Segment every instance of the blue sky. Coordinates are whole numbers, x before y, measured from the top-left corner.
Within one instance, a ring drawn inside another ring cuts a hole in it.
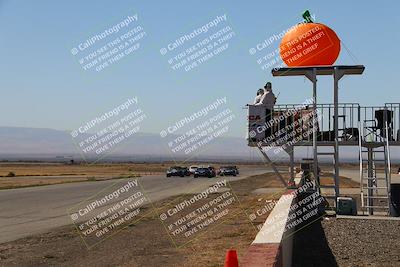
[[[281,1],[253,1],[249,3],[228,1],[12,1],[0,1],[0,69],[1,111],[0,126],[38,127],[70,130],[125,101],[128,97],[137,96],[147,118],[142,127],[142,131],[156,133],[177,120],[211,103],[217,98],[226,96],[229,106],[236,115],[236,119],[229,132],[228,136],[244,136],[246,124],[246,111],[241,108],[253,99],[257,89],[268,81],[272,81],[275,93],[279,93],[278,103],[293,103],[302,102],[311,95],[311,84],[302,78],[272,78],[270,71],[264,71],[256,64],[256,57],[250,55],[248,50],[271,35],[291,26],[301,19],[302,12],[307,9],[316,15],[317,21],[331,27],[356,58],[351,57],[343,47],[337,64],[362,64],[367,67],[364,75],[345,78],[341,83],[340,102],[358,102],[362,105],[380,105],[386,102],[399,102],[398,63],[400,59],[398,54],[400,17],[398,13],[400,5],[398,1],[294,1],[284,6]],[[134,14],[138,14],[140,24],[146,33],[140,49],[99,73],[84,71],[70,51],[75,45]],[[217,16],[227,14],[227,23],[236,34],[229,42],[229,49],[190,72],[173,71],[159,50],[185,33],[201,26]],[[332,81],[326,77],[319,80],[319,103],[329,103],[332,98]]]

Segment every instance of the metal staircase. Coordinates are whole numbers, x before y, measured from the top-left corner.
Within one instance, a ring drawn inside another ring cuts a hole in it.
[[[390,159],[389,138],[385,138],[388,136],[388,126],[386,122],[385,127],[385,134],[377,134],[375,122],[371,120],[365,120],[363,126],[360,130],[359,145],[360,173],[361,209],[368,211],[368,215],[373,215],[374,210],[389,213],[390,193]],[[363,134],[365,130],[366,135]]]

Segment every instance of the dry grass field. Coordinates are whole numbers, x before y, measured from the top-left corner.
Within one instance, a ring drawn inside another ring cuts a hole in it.
[[[147,175],[163,173],[167,167],[162,164],[77,164],[73,165],[65,164],[56,164],[42,163],[38,164],[20,163],[2,163],[0,166],[0,189],[7,189],[33,186],[50,185],[56,184],[77,182],[96,181],[121,178],[142,176]]]
[[[5,177],[12,171],[17,176],[71,176],[75,175],[84,176],[95,176],[126,175],[134,173],[141,173],[145,174],[159,172],[164,172],[168,165],[160,164],[139,163],[131,164],[126,163],[126,164],[119,163],[113,164],[61,164],[39,163],[35,164],[23,163],[2,163],[0,166],[0,176]]]

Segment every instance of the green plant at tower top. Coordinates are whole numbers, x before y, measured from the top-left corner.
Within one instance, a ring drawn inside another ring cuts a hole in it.
[[[313,23],[311,15],[309,11],[310,10],[306,10],[302,15],[303,19],[304,17],[305,23]]]

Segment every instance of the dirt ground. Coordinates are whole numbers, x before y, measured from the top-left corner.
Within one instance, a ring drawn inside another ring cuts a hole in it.
[[[339,176],[339,181],[341,189],[342,188],[357,188],[359,187],[359,183],[354,181],[351,179],[347,177],[341,176]],[[322,172],[320,177],[320,181],[321,185],[334,185],[334,182],[332,178],[332,174],[324,172]]]
[[[140,173],[147,174],[157,172],[164,172],[169,165],[167,164],[131,163],[87,164],[73,164],[51,163],[0,163],[0,176],[5,177],[12,171],[17,176],[71,176],[75,175],[84,176],[91,176],[98,177],[96,176],[125,175],[136,173]]]
[[[239,259],[242,257],[258,231],[256,226],[264,222],[269,213],[268,211],[254,219],[250,220],[248,215],[263,207],[267,200],[278,199],[281,194],[267,195],[254,195],[249,192],[261,187],[280,187],[280,182],[274,178],[274,174],[264,174],[237,181],[231,183],[232,191],[237,198],[238,204],[229,208],[229,214],[219,223],[211,226],[203,231],[188,243],[171,242],[171,238],[161,222],[159,215],[168,206],[178,198],[171,198],[154,204],[154,208],[146,207],[150,214],[138,222],[125,228],[117,234],[88,250],[75,229],[71,226],[63,227],[48,233],[25,238],[11,242],[0,244],[0,266],[219,266],[223,265],[226,250],[232,248],[238,251]],[[222,192],[214,195],[220,196]],[[180,197],[191,197],[187,195]]]
[[[378,267],[385,266],[400,266],[400,248],[399,244],[400,236],[400,221],[386,220],[339,219],[330,218],[332,219],[322,221],[322,227],[328,244],[334,256],[338,266],[374,266]]]
[[[102,181],[106,180],[123,178],[134,177],[138,177],[141,175],[135,174],[134,175],[114,176],[82,176],[72,177],[68,176],[62,177],[63,176],[57,177],[45,177],[47,176],[39,177],[0,177],[0,190],[9,189],[21,188],[26,187],[39,186],[59,184],[80,182],[95,181]]]
[[[392,266],[400,266],[400,249],[399,245],[400,233],[400,221],[381,220],[341,219],[337,219],[333,217],[327,217],[321,221],[315,223],[296,234],[294,241],[293,256],[294,266],[329,266],[357,267],[372,266],[377,267]]]

